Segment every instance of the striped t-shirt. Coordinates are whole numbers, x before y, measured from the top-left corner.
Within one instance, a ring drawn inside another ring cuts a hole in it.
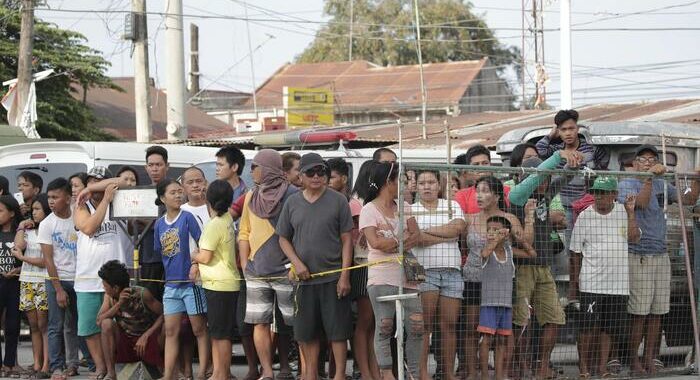
[[[610,159],[610,153],[605,149],[589,144],[579,136],[579,145],[577,151],[584,156],[583,165],[594,170],[607,170]],[[586,191],[585,181],[582,176],[576,176],[566,185],[559,191],[563,206],[571,207],[572,203],[584,196]],[[544,160],[548,159],[554,152],[565,149],[565,144],[562,142],[551,143],[549,136],[545,136],[537,142],[536,146],[539,156]],[[562,160],[555,169],[563,169],[566,164],[566,160]]]

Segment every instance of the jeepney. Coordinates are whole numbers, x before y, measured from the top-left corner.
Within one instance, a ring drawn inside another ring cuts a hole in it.
[[[610,152],[609,170],[624,171],[624,163],[629,162],[634,158],[634,150],[640,144],[650,144],[656,146],[662,155],[669,172],[694,174],[695,168],[700,167],[700,130],[698,126],[678,123],[639,121],[613,122],[595,122],[587,123],[583,121],[578,134],[589,143],[605,148]],[[668,225],[667,240],[667,250],[672,263],[671,298],[671,310],[664,320],[664,330],[667,346],[688,346],[692,344],[692,326],[689,293],[678,205],[668,205],[666,217]],[[516,129],[506,133],[497,141],[496,150],[502,158],[504,166],[508,166],[509,156],[516,145],[527,142],[535,143],[541,138],[549,134],[552,126],[536,126]],[[552,269],[559,286],[561,295],[565,297],[569,279],[568,270],[568,252],[562,252],[556,259],[556,263]],[[694,248],[692,232],[694,222],[691,216],[691,207],[686,207],[686,223],[692,263]],[[681,189],[689,185],[690,181],[681,176]]]

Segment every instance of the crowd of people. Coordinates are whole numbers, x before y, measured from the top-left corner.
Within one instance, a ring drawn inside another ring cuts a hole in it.
[[[159,145],[146,149],[147,182],[133,167],[123,166],[115,175],[101,166],[44,184],[40,176],[27,170],[16,177],[21,201],[10,195],[7,178],[0,177],[0,312],[4,312],[5,349],[0,377],[62,380],[78,374],[80,350],[96,380],[115,380],[117,363],[142,362],[161,371],[164,379],[230,379],[232,342],[241,340],[248,367],[243,380],[293,379],[346,378],[349,342],[355,378],[392,380],[396,377],[395,305],[380,299],[403,290],[406,379],[431,379],[429,359],[431,351],[438,365],[434,375],[446,380],[489,378],[489,351],[494,349],[494,378],[556,378],[557,372],[550,361],[559,328],[572,316],[565,313],[551,269],[556,255],[563,251],[570,253],[568,298],[579,321],[578,342],[580,378],[615,375],[626,361],[633,375],[652,374],[657,370],[662,316],[669,312],[671,269],[666,247],[665,204],[676,202],[695,205],[700,189],[696,180],[677,200],[675,188],[660,177],[666,170],[654,145],[638,146],[629,170],[652,173],[655,177],[617,179],[604,173],[611,159],[608,152],[580,138],[576,110],[558,111],[550,134],[536,143],[517,145],[509,159],[510,167],[560,169],[561,176],[525,171],[504,182],[489,169],[448,173],[432,170],[408,171],[402,179],[395,153],[383,147],[361,166],[351,189],[351,168],[343,158],[325,160],[318,154],[259,150],[250,166],[253,184],[242,181],[245,157],[235,146],[222,147],[216,155],[216,179],[209,184],[202,169],[190,167],[177,179],[169,177],[168,151]],[[159,216],[155,222],[134,219],[125,228],[109,216],[116,191],[139,184],[155,186]],[[34,362],[28,369],[17,365],[17,349],[22,311],[30,326]],[[456,165],[491,166],[491,153],[477,144],[455,160]],[[143,235],[135,263],[129,232]],[[624,316],[629,314],[629,341],[623,341],[627,327]],[[596,171],[596,177],[581,175],[584,167]],[[192,362],[196,353],[200,369],[193,374]],[[400,181],[406,181],[405,193],[399,198]],[[401,264],[414,257],[418,267]],[[637,353],[643,338],[645,350],[641,358]]]

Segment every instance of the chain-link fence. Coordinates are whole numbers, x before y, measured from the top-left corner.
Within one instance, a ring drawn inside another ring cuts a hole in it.
[[[548,169],[546,162],[529,168],[482,167],[428,164],[404,164],[398,198],[407,204],[399,214],[399,238],[404,249],[403,275],[419,281],[406,282],[392,293],[368,290],[374,306],[383,301],[391,309],[392,294],[403,293],[403,317],[396,324],[402,330],[397,359],[404,361],[405,378],[473,379],[478,377],[525,378],[640,376],[686,372],[694,366],[697,335],[693,296],[697,291],[693,262],[697,224],[694,211],[700,189],[697,176],[677,174],[654,175],[648,172],[598,172]],[[382,330],[382,323],[396,313],[374,309],[380,340],[392,338]],[[461,189],[459,177],[465,172],[470,183]],[[416,326],[416,321],[423,321],[422,332]]]

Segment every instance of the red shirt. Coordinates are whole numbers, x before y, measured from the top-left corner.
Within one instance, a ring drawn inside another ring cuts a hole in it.
[[[477,201],[476,190],[476,186],[471,186],[471,187],[464,189],[458,191],[455,195],[455,200],[460,206],[464,214],[476,214],[480,212]],[[509,186],[504,186],[504,197],[506,206],[511,206],[508,198],[510,190]]]

